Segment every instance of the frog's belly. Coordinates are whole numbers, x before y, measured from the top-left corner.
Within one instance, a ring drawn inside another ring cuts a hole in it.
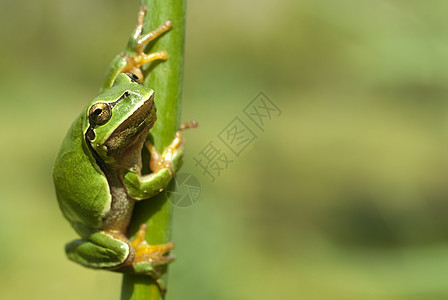
[[[135,200],[129,198],[123,186],[111,186],[110,189],[112,197],[111,207],[109,211],[105,216],[103,220],[103,224],[102,229],[108,231],[118,231],[121,233],[125,234],[131,218],[133,209],[134,208]]]

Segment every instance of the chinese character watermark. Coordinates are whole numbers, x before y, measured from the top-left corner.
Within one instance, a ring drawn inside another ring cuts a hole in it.
[[[242,110],[245,114],[260,130],[264,131],[264,127],[267,121],[271,120],[275,117],[281,116],[281,111],[277,105],[273,102],[262,92],[261,92]]]
[[[241,120],[239,117],[235,117],[218,135],[218,137],[235,155],[239,157],[239,156],[257,137]]]
[[[195,166],[201,170],[202,175],[206,176],[213,183],[221,175],[223,171],[227,170],[230,164],[234,163],[241,155],[264,131],[267,124],[273,119],[281,115],[281,109],[261,91],[255,98],[251,100],[247,106],[235,117],[217,134],[217,138],[212,140],[204,146],[198,154],[194,156]]]
[[[234,160],[229,160],[226,154],[220,149],[215,146],[211,140],[198,154],[198,155],[193,158],[195,162],[195,166],[199,168],[203,171],[201,175],[206,175],[211,178],[211,182],[214,182],[216,178],[215,176],[219,176],[223,170],[227,169],[229,165]]]

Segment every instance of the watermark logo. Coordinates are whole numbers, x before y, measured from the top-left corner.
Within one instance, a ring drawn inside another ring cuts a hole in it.
[[[198,200],[200,196],[201,192],[201,186],[199,181],[196,177],[191,174],[187,173],[177,173],[173,179],[173,183],[169,185],[166,190],[166,194],[170,202],[175,206],[184,208],[189,207],[195,204]]]

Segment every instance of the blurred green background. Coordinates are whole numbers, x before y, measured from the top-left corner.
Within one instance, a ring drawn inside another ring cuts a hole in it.
[[[177,260],[170,268],[169,299],[448,299],[448,167],[447,146],[448,117],[448,1],[387,0],[217,1],[188,1],[183,114],[182,120],[197,119],[201,128],[185,133],[187,141],[184,171],[195,175],[202,184],[201,198],[193,207],[175,209],[174,232]],[[51,171],[56,152],[71,122],[98,91],[109,60],[122,50],[135,23],[138,1],[99,0],[91,1],[43,0],[39,1],[3,0],[0,4],[1,127],[0,218],[0,299],[119,299],[122,275],[85,269],[67,260],[62,247],[76,235],[59,212],[51,179]],[[217,141],[217,135],[261,90],[282,109],[282,114],[266,123],[264,132],[257,131],[258,138],[212,183],[192,161],[209,141]]]

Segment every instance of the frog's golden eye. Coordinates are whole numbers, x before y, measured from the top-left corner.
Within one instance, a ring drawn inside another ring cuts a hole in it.
[[[101,102],[94,104],[89,110],[89,118],[90,122],[94,125],[102,125],[106,123],[111,117],[112,114],[109,105],[106,103]]]

